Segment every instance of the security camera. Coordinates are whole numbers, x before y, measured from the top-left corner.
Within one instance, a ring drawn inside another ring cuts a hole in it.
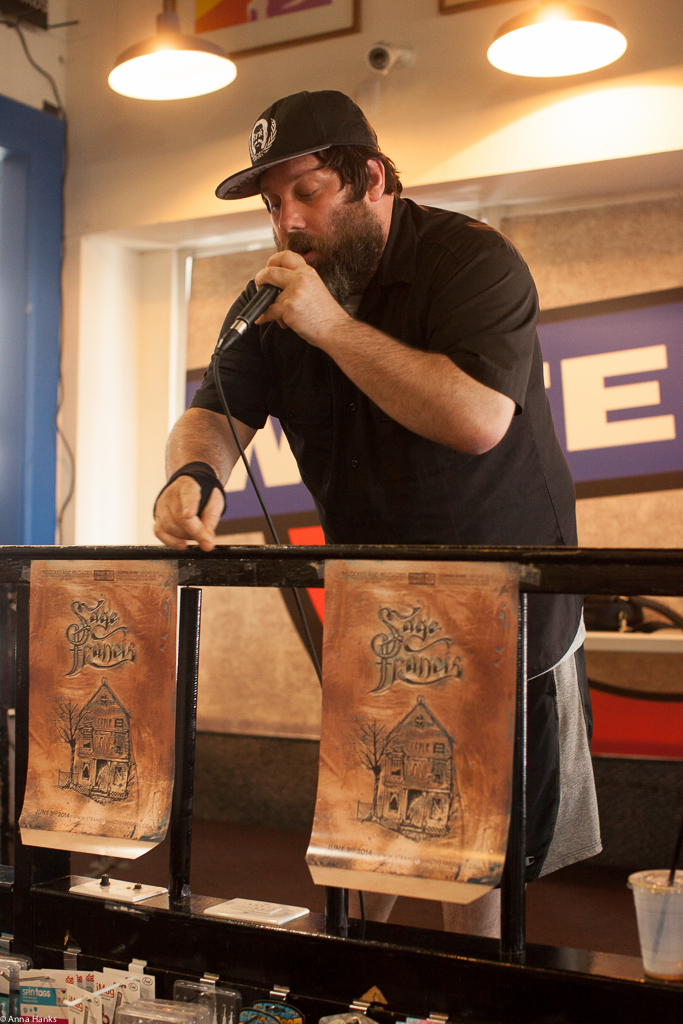
[[[366,61],[370,69],[376,73],[382,75],[388,74],[390,70],[408,67],[415,62],[415,50],[409,46],[401,46],[383,42],[373,45],[366,55]]]

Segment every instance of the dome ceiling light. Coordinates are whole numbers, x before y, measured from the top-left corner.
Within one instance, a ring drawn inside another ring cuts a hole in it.
[[[202,95],[219,90],[233,81],[236,75],[236,67],[221,47],[195,36],[181,34],[175,0],[163,0],[163,12],[157,16],[157,34],[125,50],[118,58],[108,80],[113,90],[125,96],[148,100],[170,100]]]
[[[487,53],[489,61],[497,68],[511,74],[532,77],[558,77],[583,73],[605,66],[617,60],[626,50],[627,40],[610,17],[589,8],[573,3],[558,2],[544,4],[506,22],[499,30]]]

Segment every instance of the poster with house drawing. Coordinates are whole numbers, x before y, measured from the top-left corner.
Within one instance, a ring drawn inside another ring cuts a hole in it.
[[[488,563],[338,562],[327,562],[320,771],[314,824],[307,859],[314,883],[468,904],[500,882],[505,857],[510,814],[517,648],[518,567]]]
[[[161,561],[68,561],[32,562],[30,597],[30,716],[29,759],[26,792],[19,824],[24,844],[136,858],[164,839],[170,814],[174,769],[177,565]]]

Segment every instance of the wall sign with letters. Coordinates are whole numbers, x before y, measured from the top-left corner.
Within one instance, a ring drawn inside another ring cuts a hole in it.
[[[580,496],[683,486],[683,288],[556,310],[542,313],[539,334],[543,351],[546,387],[558,436],[564,450]]]

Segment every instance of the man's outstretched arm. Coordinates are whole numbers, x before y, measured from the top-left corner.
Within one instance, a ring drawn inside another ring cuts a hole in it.
[[[177,550],[185,550],[188,540],[194,541],[205,551],[213,550],[216,542],[215,530],[223,510],[223,498],[216,487],[199,517],[198,513],[201,491],[199,484],[191,476],[180,476],[160,494],[155,507],[154,527],[157,538],[164,544]],[[166,468],[168,477],[190,462],[205,462],[212,468],[224,487],[240,455],[226,420],[222,414],[199,408],[191,408],[183,414],[173,428],[167,445]],[[255,435],[255,430],[235,419],[235,426],[242,445],[245,449]]]

